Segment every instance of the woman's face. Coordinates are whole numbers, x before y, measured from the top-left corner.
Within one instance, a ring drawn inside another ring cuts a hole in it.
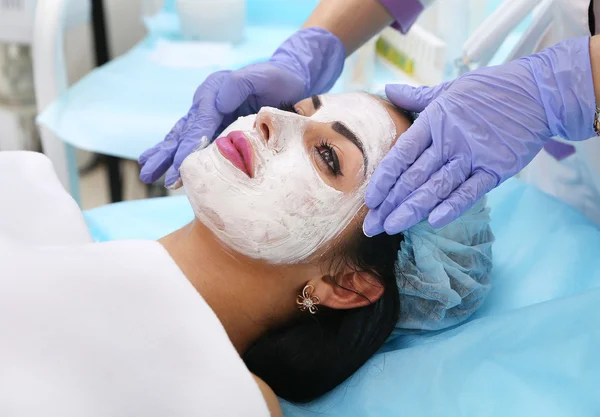
[[[222,242],[235,251],[247,256],[280,264],[291,264],[305,261],[346,228],[363,205],[365,189],[371,174],[397,138],[408,126],[408,121],[381,101],[365,93],[345,93],[347,94],[314,96],[286,109],[262,108],[258,114],[239,119],[227,128],[213,146],[190,155],[183,163],[180,170],[186,192],[196,215]]]

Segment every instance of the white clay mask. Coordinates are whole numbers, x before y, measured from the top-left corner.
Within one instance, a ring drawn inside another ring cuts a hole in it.
[[[257,115],[240,118],[226,129],[221,136],[225,136],[234,131],[242,131],[252,147],[254,171],[252,179],[227,159],[215,144],[192,154],[182,164],[180,171],[186,193],[197,218],[204,224],[229,248],[246,256],[279,264],[299,263],[305,261],[320,248],[343,231],[364,204],[364,194],[369,178],[396,138],[395,126],[383,104],[365,93],[348,93],[344,94],[320,96],[322,105],[314,115],[307,117],[266,107],[260,111],[269,113],[274,128],[267,142],[254,126]],[[365,160],[369,166],[360,171],[360,185],[353,191],[344,193],[326,184],[317,171],[305,145],[304,134],[309,124],[315,122],[328,123],[340,121],[353,132],[363,144]]]

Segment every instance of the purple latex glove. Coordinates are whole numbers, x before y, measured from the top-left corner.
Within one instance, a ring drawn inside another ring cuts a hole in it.
[[[189,154],[218,136],[225,128],[239,117],[257,113],[262,106],[278,106],[283,102],[295,103],[313,94],[320,94],[330,89],[338,78],[342,70],[346,54],[343,44],[335,35],[321,28],[307,28],[297,32],[284,42],[268,61],[249,65],[236,71],[223,71],[212,74],[197,90],[194,96],[193,104],[187,115],[180,120],[163,141],[143,153],[138,160],[142,166],[140,177],[143,182],[151,183],[157,180],[166,172],[165,185],[171,189],[180,186],[179,169],[182,162]]]
[[[595,101],[589,54],[589,38],[577,38],[565,41],[534,55],[528,56],[504,65],[476,70],[447,83],[432,87],[415,88],[404,85],[387,85],[386,90],[387,97],[399,107],[413,111],[422,112],[413,125],[402,135],[374,173],[366,192],[366,204],[370,209],[364,223],[364,233],[370,236],[385,232],[395,234],[407,229],[429,215],[429,223],[436,228],[442,227],[458,217],[484,195],[527,165],[553,135],[573,140],[583,140],[596,135],[593,129]]]

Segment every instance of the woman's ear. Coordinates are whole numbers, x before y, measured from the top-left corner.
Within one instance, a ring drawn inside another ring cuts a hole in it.
[[[384,288],[378,280],[370,274],[365,272],[347,272],[334,276],[324,276],[315,282],[311,284],[315,287],[314,294],[319,297],[321,305],[334,309],[351,309],[366,306],[375,302],[383,295]]]

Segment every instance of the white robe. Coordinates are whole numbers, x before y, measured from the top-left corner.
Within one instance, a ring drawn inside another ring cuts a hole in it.
[[[80,210],[60,184],[49,160],[40,154],[21,152],[1,152],[0,160],[0,417],[54,416],[67,417],[130,417],[269,416],[268,409],[258,387],[231,343],[219,320],[160,244],[150,241],[124,241],[104,243],[92,243]]]

